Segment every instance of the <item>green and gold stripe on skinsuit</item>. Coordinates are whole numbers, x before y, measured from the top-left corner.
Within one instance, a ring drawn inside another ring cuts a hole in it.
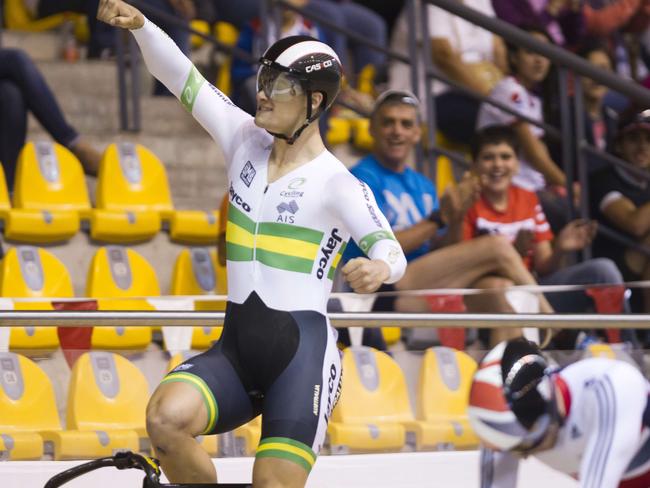
[[[226,249],[227,259],[233,261],[251,261],[255,254],[256,260],[268,266],[286,270],[309,274],[312,270],[319,251],[324,233],[316,230],[282,223],[264,222],[259,224],[255,236],[255,222],[230,203],[228,213],[228,220],[226,232]]]
[[[301,465],[309,474],[316,460],[316,455],[310,447],[298,441],[289,438],[279,437],[271,437],[262,439],[257,450],[256,458],[272,457],[285,459]]]
[[[341,259],[347,245],[347,242],[344,242],[341,246],[338,252],[333,261],[327,276],[329,278],[328,279],[332,280],[334,276],[337,267]]]
[[[202,435],[209,434],[215,428],[218,417],[218,406],[213,394],[208,386],[203,379],[193,374],[186,372],[171,372],[161,382],[161,384],[176,382],[181,382],[190,384],[199,390],[205,403],[208,415],[208,423],[206,428],[202,433]]]

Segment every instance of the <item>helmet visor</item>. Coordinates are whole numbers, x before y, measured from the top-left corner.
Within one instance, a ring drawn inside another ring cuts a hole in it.
[[[262,90],[268,99],[281,102],[288,101],[295,97],[303,94],[304,92],[300,79],[296,76],[267,64],[262,64],[258,70],[256,87],[257,93]]]

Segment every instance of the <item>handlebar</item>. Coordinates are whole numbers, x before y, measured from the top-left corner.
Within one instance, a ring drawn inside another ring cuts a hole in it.
[[[97,459],[71,468],[54,476],[45,484],[44,488],[58,488],[69,481],[89,472],[105,467],[114,467],[120,470],[133,468],[145,471],[145,478],[143,486],[147,488],[153,488],[161,486],[159,481],[160,473],[160,469],[157,460],[138,454],[128,451],[116,453],[114,456]]]

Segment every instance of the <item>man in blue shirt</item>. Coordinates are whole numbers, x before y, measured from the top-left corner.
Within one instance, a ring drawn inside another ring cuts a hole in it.
[[[397,290],[480,287],[485,288],[496,288],[499,284],[534,285],[536,281],[523,264],[520,256],[509,242],[501,236],[485,236],[462,242],[462,223],[465,213],[478,197],[479,191],[478,182],[469,174],[458,184],[448,189],[438,202],[434,184],[426,177],[410,168],[408,162],[413,149],[421,137],[419,102],[412,93],[401,91],[388,91],[379,96],[372,112],[370,130],[375,142],[372,153],[351,168],[351,172],[371,188],[379,206],[391,225],[408,259],[407,271],[402,279],[393,286]],[[483,312],[514,312],[505,298],[498,293],[483,296],[465,297],[465,303],[471,309]],[[393,304],[381,304],[381,308],[391,307],[399,311],[420,312],[430,311],[429,303],[420,297],[399,296]],[[497,342],[521,333],[514,328],[492,335],[491,342]],[[552,308],[540,294],[540,307],[542,312],[552,313]],[[345,258],[353,257],[361,251],[350,243]]]

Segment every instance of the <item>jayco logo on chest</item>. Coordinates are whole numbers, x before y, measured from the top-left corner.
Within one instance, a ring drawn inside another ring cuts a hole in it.
[[[247,204],[235,190],[231,182],[231,184],[229,188],[230,201],[236,204],[248,213],[252,210],[249,204]]]
[[[338,234],[338,229],[334,228],[331,233],[325,245],[326,246],[321,247],[321,257],[318,264],[318,269],[316,273],[318,278],[321,279],[323,278],[325,269],[335,249],[342,239]]]

